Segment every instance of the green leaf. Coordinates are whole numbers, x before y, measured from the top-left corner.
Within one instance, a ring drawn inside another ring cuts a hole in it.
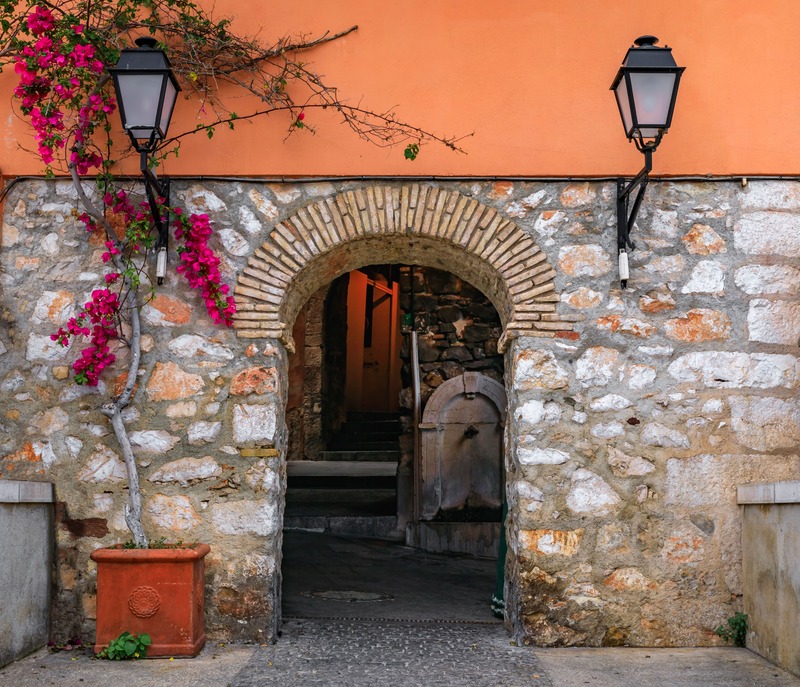
[[[416,143],[407,145],[404,151],[404,155],[405,159],[413,161],[418,156],[420,148]]]

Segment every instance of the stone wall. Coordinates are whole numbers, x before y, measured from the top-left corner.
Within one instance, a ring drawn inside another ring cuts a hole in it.
[[[413,306],[418,336],[421,387],[420,392],[423,409],[429,397],[443,382],[469,371],[478,371],[502,383],[503,379],[503,356],[498,353],[498,340],[502,333],[500,318],[490,300],[468,282],[448,272],[422,266],[413,269]],[[401,354],[404,364],[402,369],[404,389],[401,393],[400,406],[410,410],[413,404],[409,344],[409,337],[404,337]],[[400,279],[400,307],[404,313],[412,313],[411,268],[402,268]]]
[[[212,639],[267,639],[279,615],[281,525],[285,479],[287,370],[293,317],[313,292],[354,266],[392,262],[425,264],[451,272],[479,288],[499,310],[509,402],[505,459],[510,503],[508,578],[509,617],[518,639],[541,644],[715,644],[714,627],[741,607],[742,583],[736,484],[792,478],[798,474],[800,293],[800,185],[793,182],[652,182],[639,219],[628,290],[620,291],[615,262],[615,184],[476,182],[446,184],[334,184],[176,183],[177,194],[190,209],[208,211],[217,225],[224,272],[236,286],[242,314],[234,331],[213,327],[193,293],[172,274],[143,311],[146,332],[140,389],[126,419],[142,468],[147,526],[151,536],[208,541],[207,626]],[[78,353],[57,348],[48,337],[100,281],[102,245],[74,220],[75,194],[66,182],[23,181],[10,191],[4,207],[0,261],[0,478],[53,480],[60,503],[54,631],[60,637],[91,632],[96,574],[87,556],[94,548],[128,538],[121,512],[126,494],[118,448],[98,407],[123,368],[110,370],[97,390],[73,386],[69,366]]]

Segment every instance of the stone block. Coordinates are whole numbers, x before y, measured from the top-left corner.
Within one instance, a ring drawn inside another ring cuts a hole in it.
[[[559,249],[558,263],[561,270],[567,275],[577,277],[598,277],[607,274],[611,269],[611,261],[608,251],[599,245],[592,244],[584,245],[570,245],[564,246]]]
[[[572,556],[576,554],[583,538],[584,529],[574,530],[555,530],[549,529],[521,530],[519,534],[521,547],[528,552],[545,555]]]
[[[721,296],[724,292],[725,268],[722,264],[716,261],[705,260],[699,262],[694,268],[689,279],[680,291],[685,294],[700,293]]]
[[[587,287],[580,287],[574,291],[561,294],[561,301],[576,309],[585,309],[594,307],[598,305],[602,302],[603,298],[602,294]]]
[[[605,386],[609,384],[619,372],[619,362],[620,354],[618,350],[600,346],[588,348],[577,361],[575,375],[584,387]]]
[[[735,396],[729,398],[732,426],[738,442],[749,448],[761,451],[769,451],[795,448],[800,441],[800,411],[797,400],[766,397],[749,397]]]
[[[162,494],[157,494],[146,500],[145,509],[154,525],[160,528],[173,531],[191,530],[199,526],[202,522],[189,497],[184,495],[176,495],[170,496]]]
[[[727,252],[726,243],[713,228],[707,225],[701,224],[695,224],[687,234],[681,238],[684,243],[688,252],[692,254],[701,255],[705,255],[723,253]]]
[[[715,310],[699,308],[688,311],[685,315],[664,322],[664,330],[668,337],[677,340],[692,343],[727,339],[730,334],[731,325],[730,320],[725,313]]]
[[[595,516],[601,516],[606,515],[617,509],[621,503],[621,498],[600,476],[586,469],[580,468],[573,473],[571,480],[571,487],[567,497],[567,506],[574,513]]]
[[[524,465],[533,465],[548,464],[552,465],[565,463],[570,457],[569,453],[559,450],[551,448],[544,449],[536,448],[531,449],[522,447],[517,448],[517,457],[520,463]]]
[[[664,500],[667,505],[691,508],[722,508],[735,509],[737,504],[737,487],[777,479],[791,479],[800,474],[800,457],[793,455],[772,455],[703,454],[686,458],[672,458],[667,461]]]
[[[219,476],[222,471],[218,463],[209,456],[202,458],[184,458],[167,463],[148,477],[149,482],[164,483],[176,482],[185,487],[191,482]]]
[[[273,443],[277,425],[276,407],[272,404],[236,404],[233,410],[233,437],[236,444],[255,443]]]
[[[649,423],[644,428],[641,435],[642,443],[649,446],[686,449],[690,448],[690,442],[688,437],[680,431],[667,427],[659,423]]]
[[[800,342],[800,303],[789,301],[772,301],[764,299],[751,299],[749,306],[747,321],[750,341],[797,346]]]
[[[765,212],[749,212],[743,215],[734,228],[734,245],[739,252],[754,255],[773,255],[789,257],[800,257],[800,216],[781,212]]]
[[[212,508],[212,519],[216,528],[220,533],[228,535],[240,535],[251,534],[265,537],[274,535],[279,530],[278,510],[274,502],[263,500],[257,501],[242,500],[215,504]]]
[[[600,329],[606,329],[613,333],[628,334],[634,336],[645,338],[650,336],[656,332],[656,327],[649,323],[638,318],[615,315],[609,315],[597,319],[596,323]]]
[[[746,210],[759,209],[788,210],[800,210],[800,185],[795,181],[770,181],[754,180],[749,182],[747,187],[736,194],[741,208]]]
[[[147,397],[152,401],[173,400],[184,399],[196,394],[204,388],[205,384],[201,376],[183,371],[179,366],[171,362],[164,363],[157,362],[146,388]]]
[[[185,334],[171,339],[168,345],[170,352],[179,357],[211,357],[229,360],[233,359],[234,355],[230,348],[221,344],[209,340],[209,339],[196,335]]]
[[[800,383],[800,359],[790,355],[717,351],[706,351],[689,353],[678,358],[669,365],[668,371],[671,376],[680,382],[698,384],[718,388],[797,388]]]
[[[800,270],[788,265],[747,265],[740,268],[735,272],[734,281],[737,287],[749,295],[774,295],[795,296],[800,294]]]
[[[538,349],[521,351],[515,360],[514,371],[514,386],[520,390],[547,389],[558,389],[566,387],[569,382],[569,374],[558,363],[552,352]]]
[[[130,432],[129,437],[132,445],[136,447],[142,452],[149,453],[163,454],[174,448],[180,441],[179,436],[170,435],[166,430],[146,430]]]
[[[200,445],[214,442],[220,433],[222,426],[222,422],[216,422],[198,421],[190,425],[187,432],[187,436],[189,444],[194,445]]]
[[[148,303],[142,309],[142,317],[149,325],[158,326],[172,327],[189,323],[191,319],[193,309],[191,305],[185,301],[159,293]]]

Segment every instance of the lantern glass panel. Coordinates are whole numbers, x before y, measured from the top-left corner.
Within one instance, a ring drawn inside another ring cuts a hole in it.
[[[657,135],[659,130],[667,127],[676,75],[675,73],[634,73],[629,74],[631,81],[637,125],[643,137],[653,137]]]
[[[615,90],[615,94],[623,121],[623,125],[627,136],[631,136],[632,122],[630,106],[627,88],[627,79],[623,77],[620,80]]]
[[[166,79],[165,91],[159,124],[160,134],[165,136],[168,128],[175,103],[177,94],[177,90],[171,79]]]
[[[165,77],[161,74],[151,74],[121,73],[118,78],[119,88],[119,97],[123,106],[125,117],[125,128],[131,132],[135,138],[149,138],[157,123],[159,98],[161,91],[162,81]]]

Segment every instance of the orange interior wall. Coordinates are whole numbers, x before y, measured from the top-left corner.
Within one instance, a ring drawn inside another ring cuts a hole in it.
[[[308,53],[308,60],[347,98],[379,110],[395,107],[400,118],[440,133],[471,136],[462,142],[466,155],[455,154],[438,146],[426,146],[415,163],[403,160],[402,149],[383,150],[359,141],[329,113],[310,112],[305,121],[318,129],[316,135],[302,130],[285,141],[288,121],[280,114],[258,124],[239,123],[235,132],[219,130],[211,142],[202,134],[184,144],[179,160],[170,160],[164,171],[176,175],[305,175],[580,176],[636,173],[642,158],[624,137],[612,93],[608,89],[629,45],[637,36],[651,32],[672,47],[678,64],[686,67],[672,128],[654,157],[654,174],[800,174],[800,55],[795,34],[800,23],[800,2],[789,0],[672,0],[665,2],[634,0],[508,0],[493,5],[485,0],[306,0],[302,3],[216,0],[215,14],[236,16],[236,26],[271,40],[287,33],[313,36],[358,24],[358,32]],[[10,94],[16,77],[11,69],[0,75],[0,121],[4,122],[0,151],[0,173],[7,176],[40,173],[43,165],[19,147],[34,148],[29,128],[12,112]],[[172,133],[207,121],[195,103],[180,98]],[[239,100],[230,103],[239,115],[247,113],[247,102]]]

